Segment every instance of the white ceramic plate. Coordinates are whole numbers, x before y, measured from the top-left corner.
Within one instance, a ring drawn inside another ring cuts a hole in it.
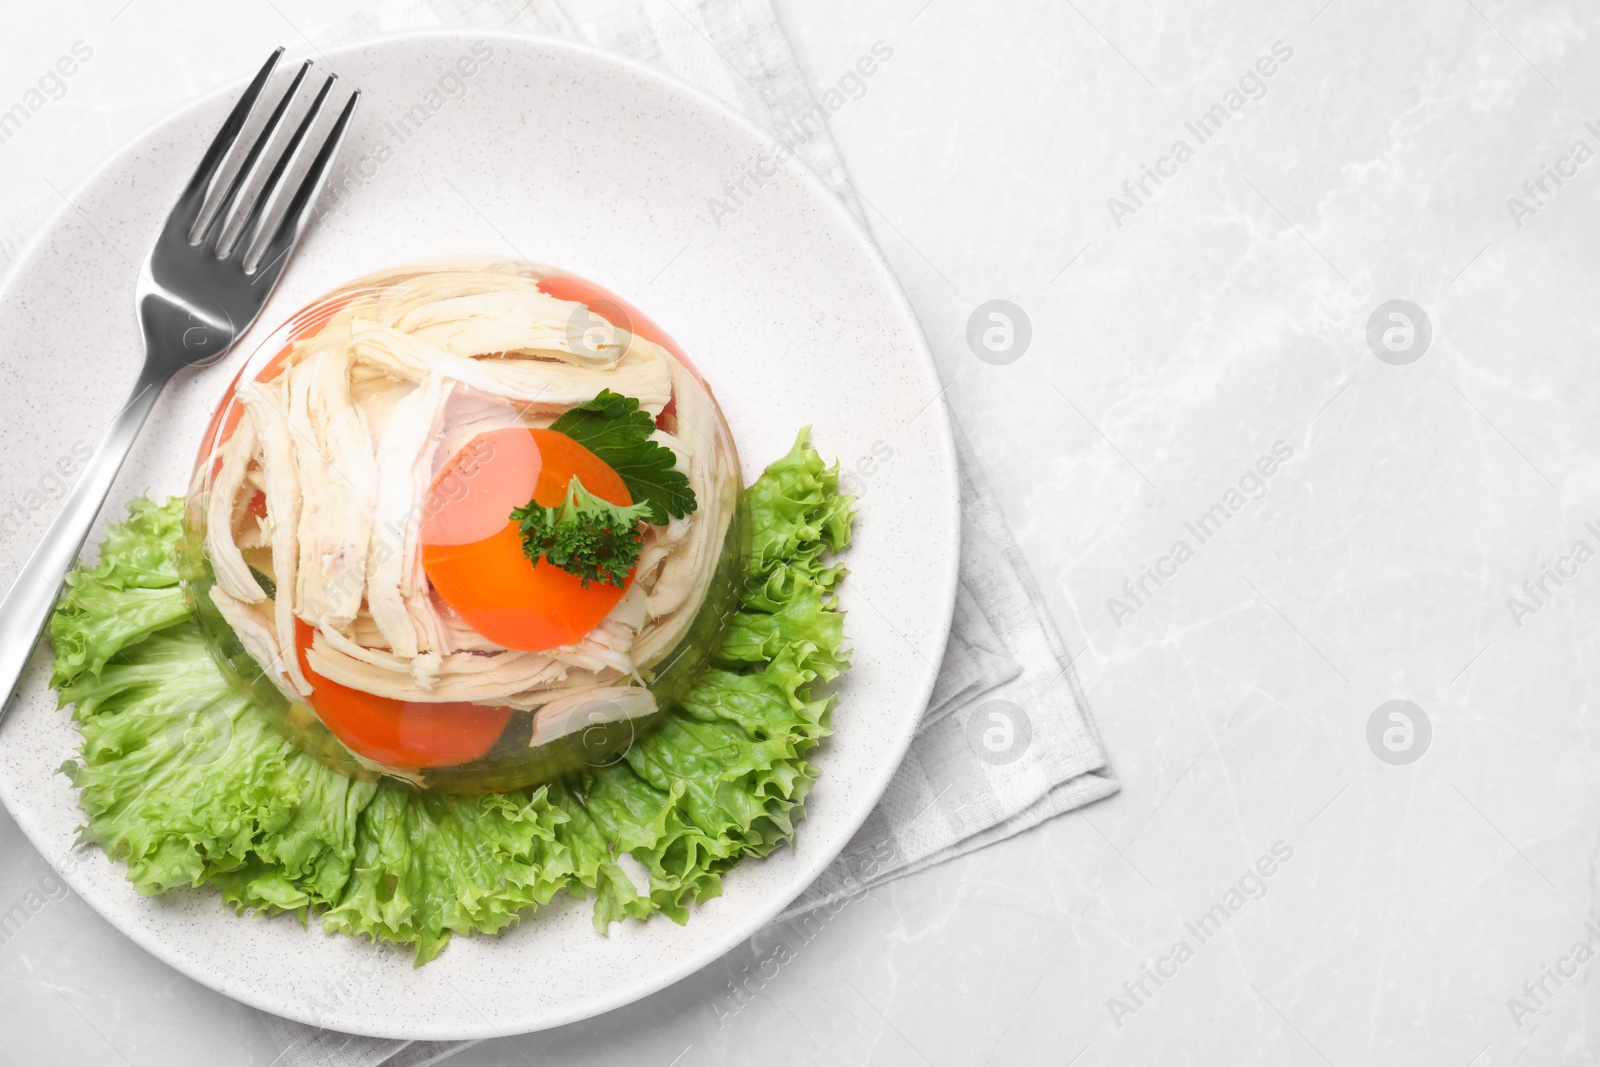
[[[278,321],[340,282],[398,263],[460,253],[518,254],[590,277],[633,301],[678,340],[718,390],[749,477],[787,450],[801,424],[812,424],[817,448],[851,466],[870,456],[844,598],[855,655],[795,849],[741,864],[684,928],[660,917],[594,932],[588,902],[560,901],[497,938],[456,938],[436,962],[414,970],[406,951],[301,928],[291,917],[238,918],[209,890],[143,899],[99,849],[71,851],[81,816],[73,789],[55,769],[76,751],[77,734],[47,687],[48,649],[40,649],[0,733],[0,795],[26,835],[95,909],[151,953],[204,984],[268,1012],[354,1033],[411,1038],[465,1038],[531,1031],[585,1018],[646,996],[717,958],[769,921],[833,860],[876,802],[908,744],[942,654],[954,597],[958,535],[955,457],[935,369],[909,305],[870,240],[823,186],[795,163],[782,167],[734,213],[713,221],[707,202],[773,144],[747,122],[703,96],[646,68],[564,43],[515,36],[427,33],[361,45],[327,57],[366,97],[341,162],[353,179],[310,234],[255,328],[221,366],[179,379],[162,399],[118,483],[104,517],[117,519],[130,496],[181,493],[206,420],[237,364]],[[9,582],[53,515],[61,471],[99,437],[133,380],[141,353],[131,303],[136,268],[182,183],[238,92],[237,86],[175,115],[121,152],[79,190],[15,267],[0,297],[0,581]]]

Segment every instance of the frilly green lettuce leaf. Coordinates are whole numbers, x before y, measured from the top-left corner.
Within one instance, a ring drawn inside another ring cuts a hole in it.
[[[760,479],[746,491],[752,515],[752,549],[750,574],[763,579],[785,564],[816,579],[828,570],[820,561],[825,553],[842,550],[848,545],[855,498],[838,493],[839,474],[837,465],[825,466],[820,456],[807,445],[808,431],[802,430],[789,454],[768,467]]]
[[[794,447],[747,490],[755,546],[742,604],[703,679],[616,763],[548,786],[469,798],[434,796],[342,777],[289,744],[218,672],[184,603],[174,562],[183,502],[133,501],[128,519],[107,529],[98,564],[71,573],[50,627],[56,653],[52,682],[63,705],[71,704],[82,739],[79,758],[65,764],[88,819],[80,837],[124,862],[136,890],[157,894],[179,886],[213,885],[236,910],[315,917],[330,931],[410,945],[419,966],[437,956],[453,934],[496,933],[561,892],[593,897],[595,927],[660,912],[683,924],[691,906],[721,893],[721,875],[746,855],[763,856],[791,839],[818,770],[804,758],[827,733],[831,697],[812,696],[812,685],[836,678],[848,663],[834,590],[845,571],[825,559],[849,542],[853,499],[839,494],[837,468],[826,467],[801,433]],[[636,886],[622,857],[630,856],[649,884]]]
[[[188,613],[178,579],[174,547],[181,533],[181,507],[157,505],[143,498],[129,504],[130,518],[107,529],[98,564],[92,568],[80,567],[67,575],[64,590],[50,624],[50,635],[56,656],[51,683],[56,689],[85,673],[96,675],[117,651],[185,619]]]

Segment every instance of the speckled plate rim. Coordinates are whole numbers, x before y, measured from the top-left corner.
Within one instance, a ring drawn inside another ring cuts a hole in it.
[[[955,607],[959,556],[959,475],[953,434],[942,400],[939,370],[908,298],[872,236],[810,169],[796,164],[795,177],[843,227],[892,302],[890,309],[919,357],[935,392],[936,432],[944,478],[938,493],[949,521],[942,533],[948,566],[928,585],[938,640],[925,651],[916,700],[905,709],[902,728],[870,781],[862,783],[855,810],[839,821],[833,838],[822,842],[806,836],[805,858],[793,871],[785,889],[751,912],[743,924],[693,953],[603,994],[574,1000],[565,1006],[508,1025],[465,1011],[455,1025],[415,1025],[400,1017],[384,1027],[337,1026],[342,1031],[368,1036],[416,1040],[486,1039],[510,1032],[527,1033],[575,1023],[625,1006],[670,986],[710,964],[773,920],[831,864],[874,809],[906,753],[936,680]],[[655,91],[686,100],[749,139],[754,149],[769,150],[783,147],[765,131],[709,94],[637,61],[561,38],[504,32],[425,29],[384,35],[321,53],[327,60],[415,40],[462,42],[492,40],[568,52],[594,63],[624,68]],[[123,921],[112,901],[87,884],[78,869],[61,874],[75,892],[111,925],[158,959],[205,986],[252,1007],[313,1026],[327,1027],[330,1020],[314,1017],[298,1004],[264,995],[252,985],[184,959],[148,928]],[[235,96],[247,79],[241,78],[154,122],[124,143],[78,184],[28,242],[0,281],[0,302],[5,302],[14,286],[85,194],[164,128],[202,110],[219,96]],[[53,842],[26,805],[13,802],[11,784],[0,782],[0,799],[30,842],[48,859]],[[824,772],[817,788],[826,787],[827,744],[816,757]],[[104,526],[99,523],[88,541],[97,543]]]

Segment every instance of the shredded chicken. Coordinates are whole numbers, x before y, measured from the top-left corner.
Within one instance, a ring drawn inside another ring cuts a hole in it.
[[[244,537],[235,538],[233,531],[238,520],[235,511],[241,491],[246,484],[249,467],[257,459],[254,420],[242,419],[217,474],[208,503],[206,548],[216,575],[217,584],[231,599],[255,605],[267,599],[267,595],[251,572],[242,554],[240,542]],[[255,531],[246,528],[244,534],[259,533]]]
[[[579,690],[550,699],[540,710],[535,717],[534,744],[543,744],[562,736],[583,731],[607,723],[640,718],[658,710],[649,690],[639,687],[598,686]]]
[[[275,378],[240,388],[241,417],[232,435],[216,451],[208,501],[206,549],[217,578],[210,596],[251,656],[287,695],[313,692],[295,654],[297,621],[314,631],[305,659],[315,676],[378,696],[421,702],[470,701],[536,711],[533,745],[581,728],[601,705],[605,717],[647,715],[655,706],[638,682],[682,640],[706,595],[733,515],[739,479],[731,441],[705,386],[661,347],[618,328],[594,331],[592,311],[539,291],[538,276],[519,264],[483,264],[480,269],[445,268],[412,276],[372,279],[313,335],[295,342],[292,358]],[[430,487],[439,470],[480,432],[509,425],[542,426],[606,388],[637,399],[654,416],[675,401],[673,432],[658,430],[654,438],[673,451],[698,500],[694,514],[647,530],[633,586],[600,624],[574,645],[534,653],[507,648],[469,626],[431,588],[422,565],[422,532]]]
[[[432,373],[396,405],[376,446],[378,489],[374,519],[377,541],[368,561],[366,584],[367,603],[372,618],[394,654],[415,659],[425,652],[438,652],[441,644],[439,623],[431,608],[420,556],[420,543],[406,535],[407,528],[419,522],[431,477],[439,426],[453,384]],[[426,672],[417,674],[418,684],[427,687]]]

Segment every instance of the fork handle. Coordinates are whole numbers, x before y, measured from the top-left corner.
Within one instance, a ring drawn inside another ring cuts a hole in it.
[[[60,510],[0,604],[0,718],[10,708],[12,696],[55,603],[65,575],[75,561],[133,443],[169,376],[147,366],[65,499]]]

